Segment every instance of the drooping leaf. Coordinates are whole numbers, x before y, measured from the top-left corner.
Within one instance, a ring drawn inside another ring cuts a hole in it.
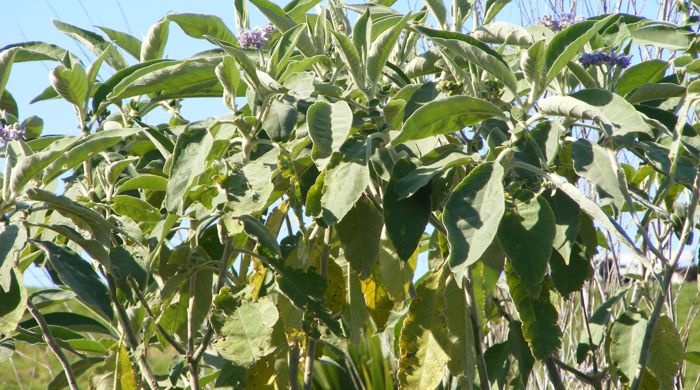
[[[480,165],[471,171],[454,190],[446,202],[443,217],[443,222],[447,230],[447,237],[450,247],[449,264],[454,274],[460,275],[466,267],[478,260],[495,239],[501,219],[505,210],[504,193],[502,181],[504,171],[499,163],[488,162]]]
[[[694,35],[692,31],[682,29],[678,27],[667,24],[657,23],[651,23],[634,30],[631,34],[633,41],[641,46],[646,45],[663,48],[671,50],[687,50],[694,40]]]
[[[24,313],[26,308],[26,303],[27,291],[22,281],[22,274],[18,272],[14,267],[9,270],[9,288],[5,290],[0,288],[0,335],[0,339],[4,338],[14,332]]]
[[[173,162],[167,188],[165,202],[168,212],[173,213],[184,212],[184,198],[197,177],[205,170],[208,155],[213,143],[213,138],[206,128],[194,127],[185,131],[178,137],[173,154]]]
[[[551,96],[540,100],[537,103],[541,113],[549,115],[569,117],[570,118],[597,121],[601,123],[607,123],[607,119],[599,109],[583,101],[570,96]]]
[[[231,43],[237,43],[236,39],[220,17],[213,15],[208,15],[189,13],[179,13],[177,14],[171,14],[165,17],[169,21],[175,22],[188,36],[202,39],[206,36],[210,36],[223,41]]]
[[[53,20],[53,23],[57,29],[74,39],[92,51],[94,54],[99,56],[105,49],[108,53],[106,59],[107,63],[116,70],[120,70],[126,67],[126,63],[120,53],[104,39],[101,35],[57,20]]]
[[[218,337],[213,342],[214,348],[225,358],[240,366],[249,367],[261,358],[273,352],[275,348],[272,342],[273,328],[279,318],[279,314],[272,300],[268,297],[262,297],[256,301],[244,302],[231,314],[227,315],[223,323],[216,332]]]
[[[606,344],[606,351],[610,360],[611,368],[621,380],[624,384],[633,380],[637,370],[641,348],[641,344],[640,340],[644,339],[648,321],[645,315],[637,311],[629,310],[620,315],[610,328],[608,337],[610,337]]]
[[[554,248],[561,256],[564,262],[568,264],[571,253],[579,233],[581,210],[577,203],[561,191],[556,191],[553,195],[546,197],[555,215],[556,222],[555,235],[553,243]]]
[[[12,270],[15,265],[15,253],[23,247],[24,247],[26,239],[26,230],[21,228],[16,224],[0,225],[0,291],[8,292],[11,286],[12,276]]]
[[[107,318],[111,320],[113,315],[113,310],[108,295],[107,287],[102,282],[93,268],[84,260],[71,250],[65,247],[46,241],[33,241],[46,255],[52,268],[55,270],[62,282],[77,294],[78,298],[101,313]]]
[[[365,197],[361,197],[355,204],[336,225],[339,238],[344,250],[344,254],[346,258],[355,271],[359,273],[362,279],[369,278],[374,269],[374,266],[379,256],[380,242],[383,225],[383,221],[381,213],[377,210],[370,200]]]
[[[141,45],[140,52],[140,59],[141,63],[151,60],[162,58],[169,33],[169,23],[167,19],[162,19],[151,26],[144,39]]]
[[[669,65],[667,61],[656,59],[650,59],[633,65],[626,69],[615,83],[615,92],[620,95],[624,96],[643,84],[646,83],[656,83],[662,78]]]
[[[676,375],[679,373],[683,359],[683,351],[684,349],[681,337],[673,321],[667,315],[662,315],[658,319],[655,325],[649,349],[650,353],[648,363],[648,368],[653,372],[655,377],[659,384],[659,389],[671,389],[674,387]]]
[[[592,268],[585,254],[585,250],[575,243],[567,264],[557,250],[552,252],[549,262],[553,284],[556,289],[563,297],[567,297],[573,292],[580,290],[583,286],[585,282],[592,275]]]
[[[502,110],[488,101],[467,96],[454,96],[432,101],[417,109],[405,122],[401,132],[392,142],[393,146],[408,141],[421,139],[436,135],[452,133],[487,119],[495,118],[504,119]]]
[[[585,89],[570,95],[598,109],[610,124],[613,136],[624,136],[630,133],[640,133],[648,135],[652,135],[651,129],[642,116],[632,105],[619,95],[600,89]]]
[[[527,341],[533,356],[538,359],[542,360],[556,354],[561,346],[562,332],[557,323],[558,315],[556,308],[550,301],[548,289],[541,289],[540,295],[534,298],[508,263],[506,267],[506,278],[510,294],[521,319],[523,335]]]
[[[331,224],[336,223],[344,218],[365,190],[369,183],[370,177],[368,168],[360,163],[350,162],[344,162],[327,171],[324,180],[323,192],[320,201],[322,209],[322,216],[326,223]]]
[[[134,220],[136,222],[146,222],[153,223],[158,222],[161,218],[161,214],[159,210],[142,199],[127,195],[116,195],[112,197],[112,208],[117,214],[127,216]]]
[[[383,199],[384,222],[386,226],[387,234],[396,249],[399,258],[405,261],[412,256],[418,245],[428,222],[431,212],[431,198],[430,189],[426,186],[422,187],[410,196],[402,199],[397,191],[397,183],[415,169],[415,165],[408,159],[403,158],[396,161],[389,181],[386,187]]]
[[[338,151],[349,135],[352,124],[353,113],[347,103],[341,101],[331,104],[322,101],[318,101],[311,106],[307,112],[307,122],[309,130],[309,134],[313,142],[312,156],[316,162],[320,160],[321,167],[325,167],[328,159],[332,153]]]
[[[137,60],[140,60],[141,41],[137,38],[129,34],[101,26],[95,26],[101,30],[113,41],[120,47]]]
[[[594,144],[585,139],[579,139],[571,145],[572,158],[574,162],[574,170],[581,176],[596,185],[599,194],[601,198],[610,198],[620,210],[625,201],[624,196],[619,186],[616,172],[613,170],[608,153],[604,147]]]
[[[555,233],[555,216],[547,202],[541,196],[535,196],[525,201],[515,200],[514,208],[505,212],[498,228],[497,239],[509,260],[513,270],[517,273],[520,285],[528,291],[532,296],[540,295],[541,283],[544,277],[551,254]]]
[[[508,44],[522,46],[531,46],[534,42],[533,37],[527,30],[522,27],[517,25],[499,21],[495,21],[490,23],[483,25],[472,33],[475,38],[483,42],[493,44]]]
[[[434,389],[440,383],[444,374],[444,368],[450,360],[450,351],[444,344],[445,340],[444,327],[438,314],[443,304],[441,283],[442,279],[440,273],[431,272],[416,284],[416,298],[411,301],[408,314],[401,329],[401,334],[399,342],[400,350],[399,369],[398,373],[399,389]]]

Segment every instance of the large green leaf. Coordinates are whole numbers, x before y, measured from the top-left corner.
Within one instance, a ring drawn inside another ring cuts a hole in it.
[[[34,241],[32,242],[45,252],[51,266],[62,282],[77,294],[78,298],[88,305],[97,310],[107,318],[111,320],[113,315],[113,311],[106,286],[102,282],[97,274],[91,265],[67,247],[57,245],[51,242],[45,241]]]
[[[114,46],[112,46],[101,36],[95,33],[57,20],[53,20],[55,27],[62,32],[79,42],[86,47],[91,50],[94,54],[99,56],[103,51],[107,50],[108,52],[106,60],[109,65],[117,71],[126,67],[126,63],[121,55]]]
[[[606,351],[610,362],[611,368],[621,380],[623,382],[630,382],[635,376],[637,370],[641,348],[641,342],[644,338],[648,321],[645,315],[637,311],[629,310],[620,315],[610,328],[608,335],[609,339],[606,344]]]
[[[219,87],[215,96],[220,96],[221,87],[215,73],[215,69],[221,59],[215,58],[200,58],[167,63],[158,63],[133,73],[116,84],[111,92],[107,97],[111,101],[139,95],[159,94],[167,96],[173,94],[173,91],[186,91],[195,96],[215,95],[208,90],[214,85]],[[201,90],[198,94],[197,89]]]
[[[432,101],[418,108],[405,122],[401,132],[392,142],[393,146],[408,141],[421,139],[436,135],[452,133],[485,120],[493,118],[505,119],[503,110],[488,101],[468,96],[454,96]]]
[[[353,114],[348,104],[343,101],[339,101],[332,104],[321,101],[317,101],[307,110],[307,122],[309,130],[309,134],[313,142],[313,146],[311,154],[315,161],[319,161],[320,167],[324,168],[332,153],[338,151],[349,135],[352,126]]]
[[[8,292],[10,288],[11,282],[12,270],[15,265],[15,252],[24,247],[26,240],[26,229],[20,229],[19,224],[10,224],[8,225],[0,225],[0,291]]]
[[[64,172],[75,167],[117,143],[126,139],[140,130],[139,128],[125,128],[119,129],[107,130],[95,133],[79,140],[69,147],[63,150],[62,154],[44,169],[42,180],[43,184],[45,185],[51,182]]]
[[[198,176],[205,170],[207,162],[207,157],[213,144],[213,138],[206,128],[198,127],[193,127],[186,130],[178,137],[172,157],[173,161],[167,188],[165,201],[168,212],[173,213],[184,212],[184,198]]]
[[[400,353],[398,377],[399,389],[435,389],[443,378],[445,367],[450,360],[450,350],[445,343],[445,327],[439,314],[444,305],[442,286],[443,279],[439,272],[430,272],[419,281],[416,286],[416,297],[411,302],[407,316],[403,323],[399,343]]]
[[[571,198],[561,191],[557,191],[553,194],[546,197],[555,215],[556,222],[555,235],[553,243],[553,247],[563,258],[564,262],[568,264],[572,249],[579,233],[581,209]]]
[[[50,74],[50,82],[56,92],[67,101],[73,104],[77,107],[82,107],[86,100],[88,91],[87,76],[83,67],[79,64],[74,64],[71,69],[63,65],[59,65],[52,70]]]
[[[262,297],[256,301],[244,302],[231,314],[226,316],[225,320],[216,331],[218,337],[213,343],[214,348],[225,358],[240,366],[249,367],[261,358],[275,351],[276,347],[273,343],[273,328],[279,318],[279,314],[272,300],[268,297]]]
[[[532,296],[517,274],[508,263],[506,267],[506,278],[510,294],[521,319],[523,335],[527,341],[533,356],[538,359],[543,360],[556,354],[561,346],[562,332],[557,323],[558,319],[557,308],[549,301],[549,291],[543,288],[537,297]]]
[[[672,25],[659,23],[651,23],[634,30],[631,34],[633,41],[641,46],[645,45],[672,50],[687,50],[694,41],[694,33],[689,30],[680,28]]]
[[[577,244],[574,246],[567,264],[558,251],[553,251],[549,262],[553,284],[556,289],[562,296],[567,297],[573,292],[579,291],[583,286],[585,282],[592,275],[592,268],[583,248]]]
[[[546,63],[547,69],[545,85],[548,85],[567,64],[571,60],[578,56],[584,47],[598,32],[602,28],[619,16],[617,15],[610,15],[598,21],[586,21],[572,25],[555,35],[547,46],[546,55]]]
[[[167,20],[174,22],[189,36],[202,39],[206,36],[210,36],[223,41],[231,43],[237,43],[236,39],[220,17],[212,15],[208,15],[188,13],[179,13],[166,16]]]
[[[127,179],[122,182],[120,182],[115,190],[115,193],[120,193],[126,191],[137,189],[145,189],[153,191],[166,191],[168,181],[165,177],[153,174],[141,174],[141,175]]]
[[[656,59],[650,59],[628,67],[622,74],[621,74],[615,85],[615,92],[620,95],[623,96],[645,83],[654,83],[660,80],[664,75],[669,65],[667,61]]]
[[[12,66],[13,63],[18,50],[18,48],[10,48],[0,52],[0,97],[2,96],[6,85],[9,78]]]
[[[337,225],[337,232],[344,250],[344,254],[349,263],[360,275],[362,279],[368,278],[372,273],[375,264],[379,256],[380,242],[383,225],[383,221],[381,213],[375,207],[370,200],[365,197],[361,197]]]
[[[459,276],[467,267],[478,260],[495,239],[501,219],[505,210],[504,191],[502,181],[504,172],[500,163],[488,162],[480,165],[472,170],[454,190],[446,202],[442,220],[447,230],[447,237],[450,248],[449,263],[452,271]]]
[[[619,95],[610,92],[602,89],[584,89],[569,96],[571,96],[588,104],[594,107],[600,111],[610,124],[613,136],[624,136],[630,133],[640,133],[652,136],[651,128],[645,121],[643,117],[632,105]]]
[[[430,188],[426,186],[422,187],[410,196],[402,199],[397,190],[397,183],[415,169],[415,165],[407,158],[403,158],[396,161],[389,181],[386,187],[383,199],[384,222],[386,226],[387,234],[396,249],[399,258],[405,261],[412,256],[418,245],[431,215],[431,193]]]
[[[545,41],[542,39],[536,42],[523,53],[520,60],[520,64],[525,80],[530,83],[531,93],[532,97],[539,97],[542,92],[546,89],[546,57],[545,59],[546,46]]]
[[[407,22],[413,16],[408,14],[399,20],[388,29],[380,34],[374,41],[370,47],[367,56],[367,61],[366,65],[367,73],[367,84],[373,88],[375,88],[389,57],[395,46],[403,29]]]
[[[228,196],[229,200],[226,207],[232,211],[232,215],[237,216],[248,214],[254,214],[265,208],[274,189],[272,181],[272,170],[262,161],[256,160],[245,165],[226,178],[223,184]]]
[[[22,281],[22,274],[11,268],[8,276],[10,281],[8,290],[0,289],[0,335],[9,335],[14,331],[21,319],[26,308],[27,291]]]
[[[521,46],[531,46],[534,42],[532,35],[523,27],[513,24],[499,21],[495,21],[481,26],[471,34],[475,37],[475,38],[485,43],[494,44],[507,44]]]
[[[343,162],[327,171],[324,180],[323,192],[321,198],[322,216],[325,221],[330,224],[336,223],[344,218],[365,190],[370,181],[369,169],[364,165],[354,162]]]
[[[583,101],[570,96],[551,96],[540,100],[537,103],[540,112],[544,114],[556,116],[562,116],[575,119],[590,120],[596,121],[602,123],[607,123],[607,119],[599,109]]]
[[[589,141],[585,139],[579,139],[571,144],[571,152],[575,170],[577,174],[596,185],[600,197],[604,199],[611,199],[620,210],[625,201],[624,196],[620,188],[616,173],[613,169],[608,152],[605,148]]]
[[[361,56],[354,44],[353,41],[344,34],[331,30],[334,39],[340,56],[346,66],[353,81],[361,90],[365,90],[365,68],[362,63]]]
[[[142,199],[127,195],[116,195],[112,197],[112,208],[117,214],[130,217],[132,219],[136,222],[148,222],[152,223],[157,222],[161,219],[161,214],[159,210]]]
[[[129,34],[101,26],[95,26],[101,30],[113,41],[120,47],[137,60],[140,60],[140,55],[141,41],[137,38]]]
[[[683,359],[683,353],[684,347],[678,330],[672,319],[665,315],[661,315],[658,319],[655,325],[649,349],[650,353],[647,365],[654,375],[659,384],[659,389],[674,389],[676,375],[679,373]]]
[[[169,33],[169,22],[165,19],[161,19],[150,27],[141,45],[140,52],[140,61],[145,62],[151,60],[162,58]]]
[[[11,197],[14,198],[22,192],[27,184],[34,179],[36,179],[38,174],[46,167],[63,155],[63,150],[48,150],[42,151],[26,156],[21,156],[11,171],[10,185],[9,192]]]
[[[541,196],[535,196],[530,199],[522,201],[516,199],[513,208],[505,212],[498,228],[498,240],[503,250],[508,258],[513,269],[518,275],[522,286],[533,296],[539,295],[542,281],[544,277],[552,250],[555,233],[555,216],[549,204]]]

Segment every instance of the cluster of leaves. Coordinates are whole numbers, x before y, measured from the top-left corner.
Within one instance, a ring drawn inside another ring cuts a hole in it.
[[[454,1],[449,13],[442,1],[428,1],[420,12],[403,15],[384,4],[349,5],[333,0],[317,14],[309,13],[320,1],[291,1],[284,9],[266,0],[251,0],[276,28],[265,44],[243,47],[218,16],[172,13],[156,23],[143,40],[101,26],[105,36],[57,21],[55,26],[94,52],[97,58],[86,68],[73,53],[47,43],[25,42],[0,50],[0,105],[6,126],[23,132],[23,139],[7,139],[1,208],[0,259],[0,360],[9,358],[17,343],[46,343],[65,366],[49,387],[75,387],[75,377],[87,377],[94,388],[299,387],[410,388],[527,387],[533,373],[542,368],[555,388],[571,383],[668,389],[679,383],[684,348],[670,312],[665,312],[671,275],[696,225],[700,139],[694,120],[700,89],[694,20],[680,27],[628,15],[607,15],[569,24],[558,32],[539,24],[525,28],[494,20],[507,1],[487,1],[483,13],[469,1]],[[51,85],[33,101],[63,98],[76,112],[82,136],[44,135],[38,117],[20,121],[16,102],[4,88],[12,66],[23,61],[58,61],[50,76]],[[629,284],[586,289],[596,253],[617,245],[647,268]],[[579,65],[581,54],[617,50],[619,57],[642,45],[675,52],[672,60],[652,59],[616,71]],[[162,59],[172,23],[191,37],[209,41],[214,48],[181,60]],[[219,97],[232,112],[224,117],[190,120],[180,114],[181,105],[196,97]],[[32,263],[45,268],[59,288],[27,294],[21,276]],[[167,372],[153,372],[146,355],[154,347],[177,355]],[[93,315],[62,312],[58,303],[77,298]],[[236,0],[237,25],[241,31],[249,30],[246,0]],[[171,113],[169,124],[148,124],[144,116],[157,109]],[[565,318],[578,326],[563,326],[562,310],[570,301],[578,304]],[[427,259],[427,272],[414,282],[418,259]],[[97,81],[98,71],[105,65],[115,70],[107,80]],[[475,20],[473,31],[462,33],[466,20]],[[678,250],[670,257],[664,245],[672,241]],[[635,231],[623,229],[623,220],[633,220]],[[587,313],[585,302],[600,306]],[[562,350],[573,340],[574,352]]]

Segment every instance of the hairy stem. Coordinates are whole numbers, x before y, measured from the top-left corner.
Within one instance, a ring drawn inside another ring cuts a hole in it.
[[[30,313],[38,324],[42,334],[43,339],[59,361],[66,377],[68,384],[71,390],[78,390],[79,388],[71,366],[68,360],[54,338],[53,337],[43,316],[35,306],[28,299],[27,303],[27,307]]]
[[[477,308],[472,285],[468,275],[466,275],[463,282],[463,286],[465,297],[465,303],[469,309],[469,315],[472,327],[472,335],[474,339],[474,346],[476,354],[476,359],[480,385],[482,389],[489,389],[489,384],[488,373],[483,351],[482,348],[482,343],[483,337],[481,332],[481,328],[478,315],[479,315]]]

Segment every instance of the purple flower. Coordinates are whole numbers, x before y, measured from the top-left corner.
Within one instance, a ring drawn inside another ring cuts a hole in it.
[[[554,19],[553,15],[544,15],[540,21],[539,24],[550,29],[555,32],[560,31],[574,24],[585,20],[585,18],[576,15],[572,13],[563,13],[559,19]]]
[[[25,129],[9,128],[3,127],[0,123],[0,146],[3,146],[7,143],[14,140],[18,140],[22,138],[25,134]]]
[[[631,56],[627,56],[623,54],[618,55],[611,50],[610,52],[585,53],[581,55],[578,61],[585,68],[593,66],[603,65],[604,64],[611,68],[616,66],[622,69],[628,67],[631,63]]]
[[[256,26],[253,30],[243,30],[239,33],[237,37],[241,45],[245,49],[253,49],[260,50],[265,42],[269,41],[274,31],[274,28],[271,24],[262,29]]]

